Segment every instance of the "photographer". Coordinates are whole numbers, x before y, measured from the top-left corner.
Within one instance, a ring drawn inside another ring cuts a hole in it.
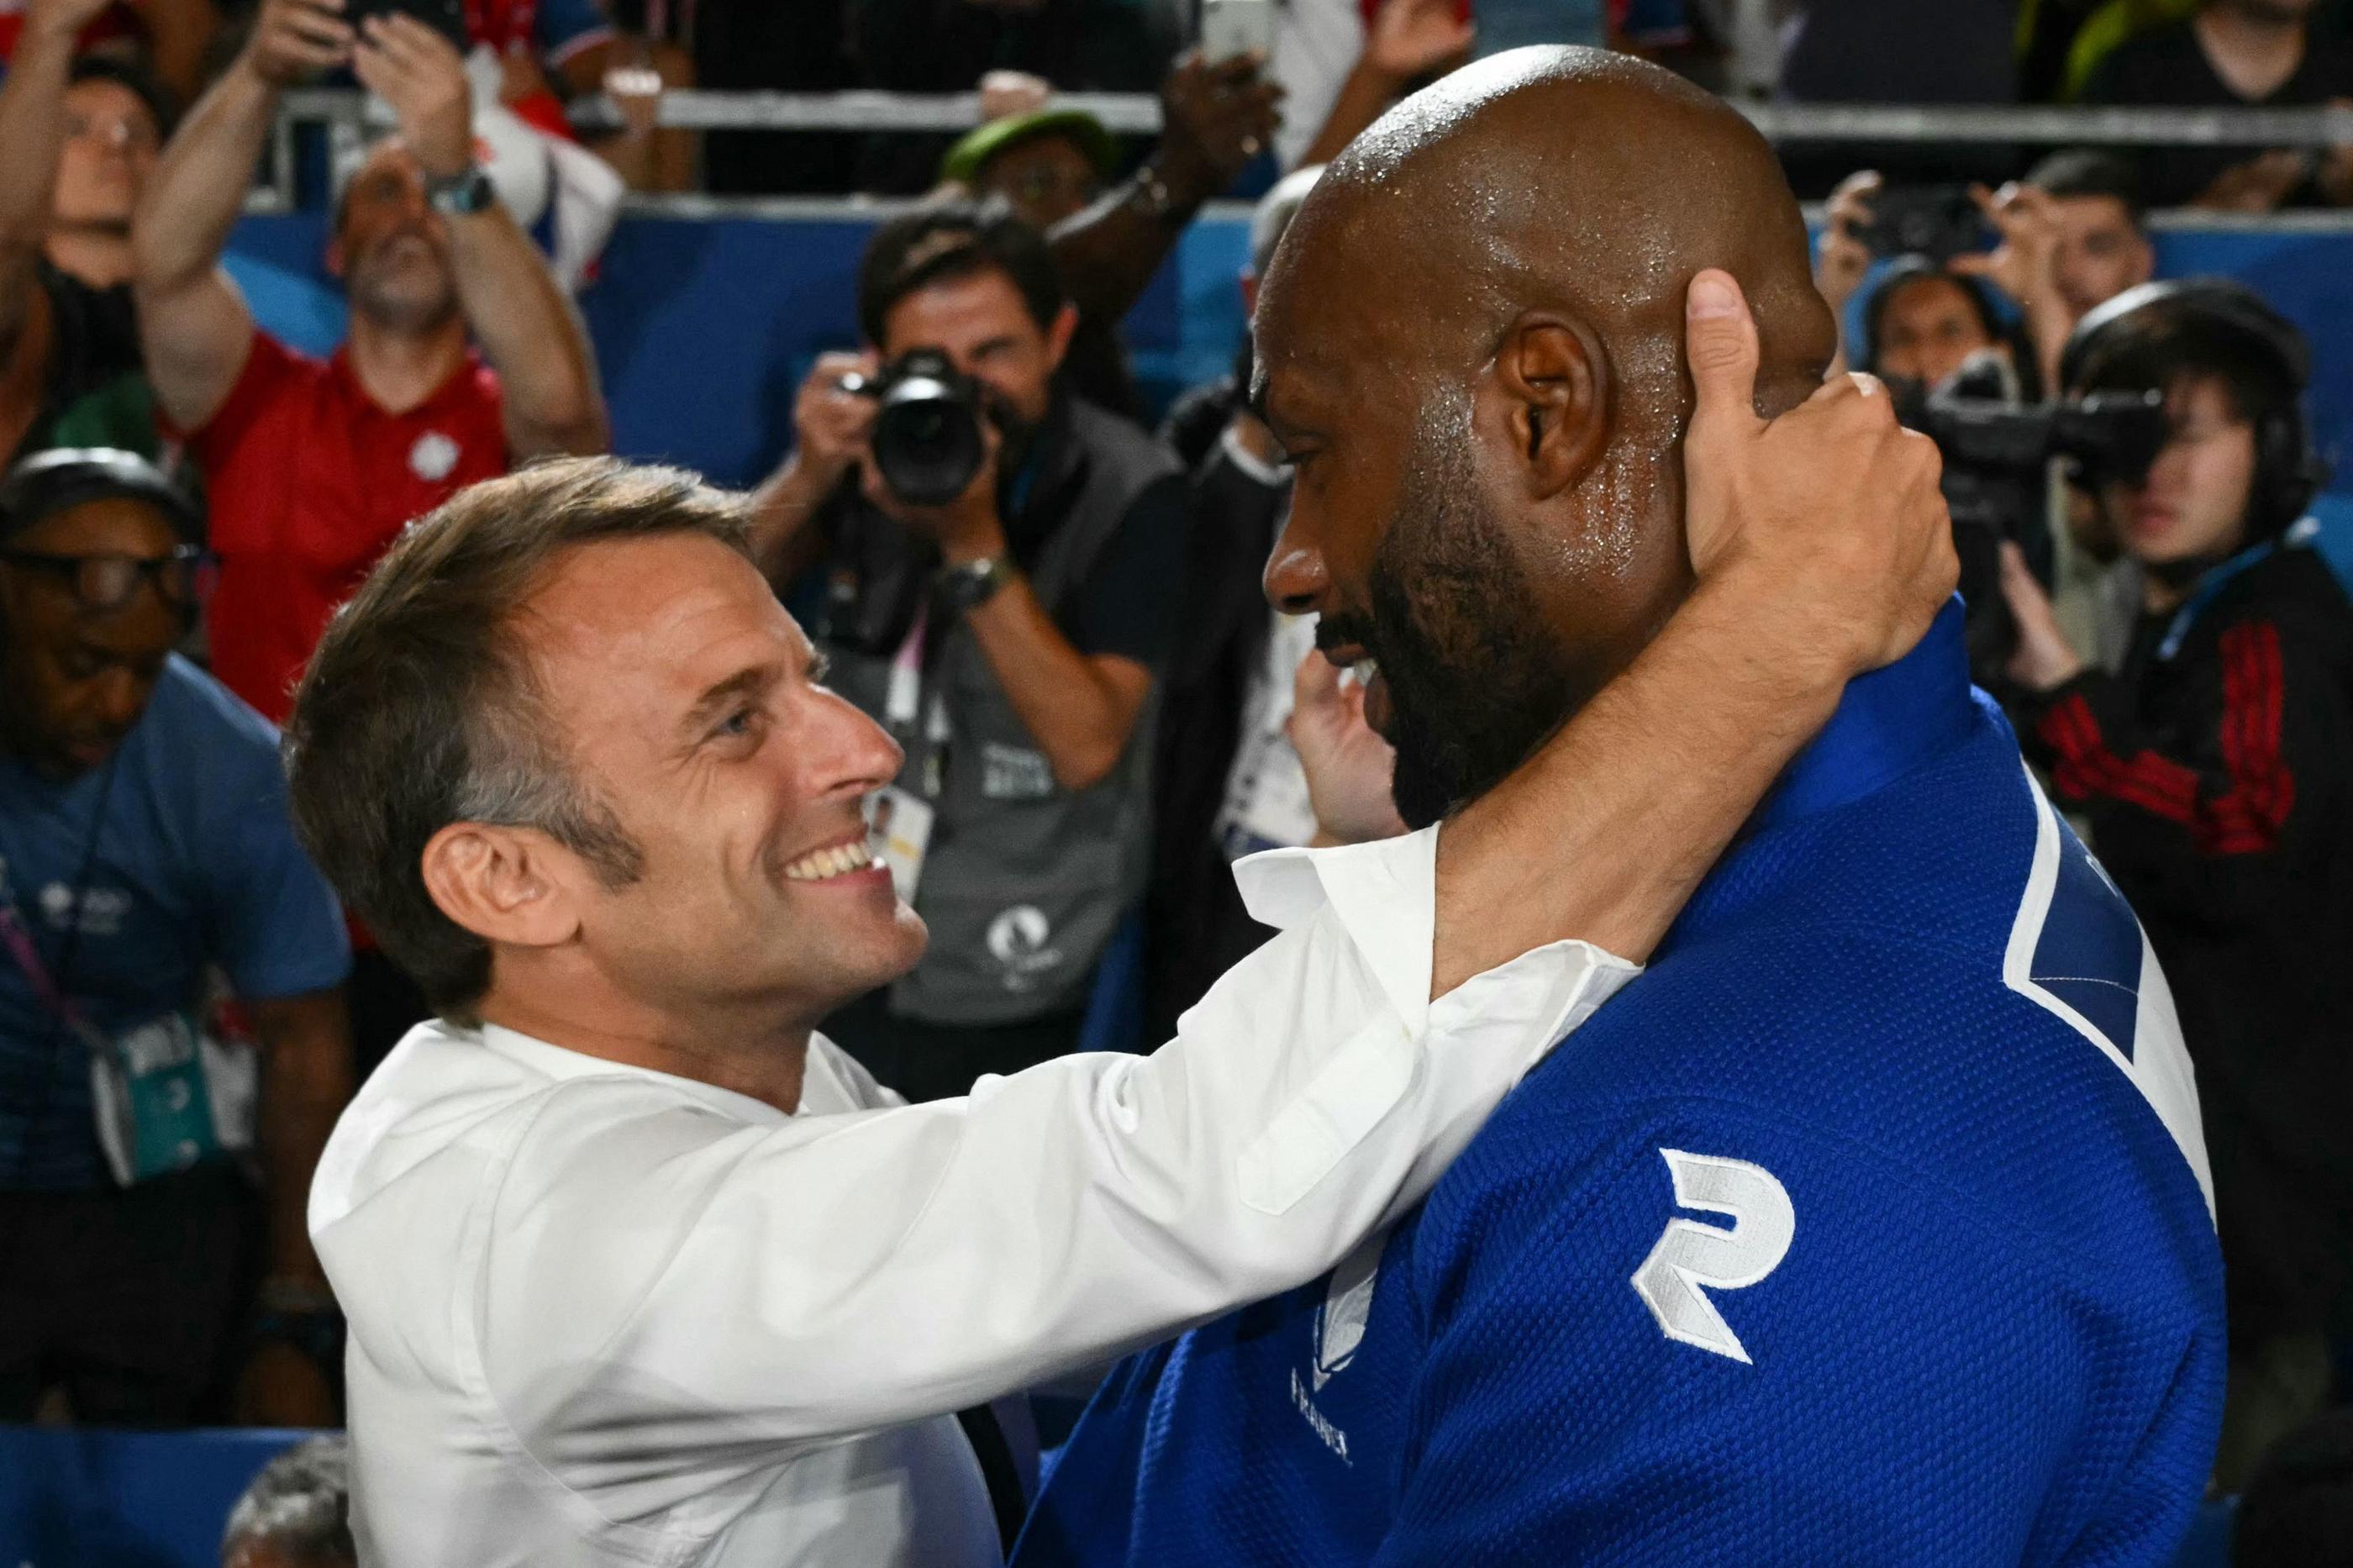
[[[1831,308],[1841,338],[1836,369],[1849,364],[1928,388],[1948,377],[1973,353],[1992,350],[2016,362],[1999,312],[1979,276],[2019,248],[2010,243],[1992,256],[1977,253],[1985,217],[2016,195],[2007,188],[1999,199],[1978,189],[1965,194],[1957,187],[1889,190],[1879,173],[1865,169],[1849,176],[1831,193],[1816,252],[1814,284]],[[1850,340],[1849,303],[1880,259],[1893,262],[1863,303],[1861,344]]]
[[[2353,1116],[2345,1068],[2344,1020],[2353,1014],[2353,973],[2345,966],[2353,839],[2353,610],[2297,525],[2315,477],[2299,403],[2308,374],[2307,349],[2293,327],[2237,284],[2203,280],[2143,285],[2087,316],[2063,362],[2071,402],[2098,392],[2161,393],[2170,430],[2158,449],[2086,476],[2107,521],[2143,571],[2142,605],[2120,674],[2086,668],[2013,552],[2001,582],[2019,635],[2010,672],[2032,694],[2017,716],[2026,752],[2048,770],[2063,804],[2090,819],[2104,862],[2140,917],[2172,987],[2197,1070],[2230,1290],[2232,1382],[2216,1484],[2235,1490],[2271,1438],[2322,1406],[2330,1383],[2323,1331],[2353,1261],[2353,1168],[2343,1135]]]
[[[860,264],[860,311],[868,353],[822,356],[796,402],[797,450],[757,496],[762,562],[780,585],[818,564],[827,596],[811,630],[832,661],[834,687],[888,728],[908,754],[892,799],[901,884],[934,933],[929,955],[909,976],[839,1016],[828,1028],[884,1081],[915,1100],[965,1092],[979,1073],[1009,1072],[1075,1048],[1096,961],[1143,884],[1148,779],[1148,712],[1181,574],[1186,493],[1172,458],[1137,431],[1057,384],[1076,321],[1044,240],[1001,205],[952,200],[882,225]],[[910,497],[909,470],[960,426],[969,434],[968,473],[948,472],[941,492]],[[885,407],[913,415],[911,425],[885,424]],[[913,390],[932,399],[917,409],[901,396]]]

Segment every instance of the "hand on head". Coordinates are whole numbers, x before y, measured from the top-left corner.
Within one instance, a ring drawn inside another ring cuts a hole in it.
[[[1760,356],[1757,330],[1737,283],[1725,272],[1707,268],[1694,278],[1687,295],[1685,342],[1697,399],[1683,444],[1687,540],[1692,563],[1701,581],[1736,584],[1756,602],[1760,635],[1797,657],[1815,656],[1841,676],[1858,673],[1897,659],[1917,642],[1958,583],[1949,515],[1940,490],[1941,460],[1932,441],[1898,425],[1884,387],[1867,374],[1835,375],[1805,402],[1768,422],[1756,413],[1755,388]]]

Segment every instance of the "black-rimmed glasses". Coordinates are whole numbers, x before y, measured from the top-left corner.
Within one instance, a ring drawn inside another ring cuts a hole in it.
[[[200,545],[183,543],[163,556],[146,557],[119,553],[64,554],[0,548],[0,561],[50,574],[65,580],[84,609],[104,612],[121,608],[136,595],[142,583],[151,583],[166,602],[178,606],[200,602],[210,590],[216,567],[216,560]]]

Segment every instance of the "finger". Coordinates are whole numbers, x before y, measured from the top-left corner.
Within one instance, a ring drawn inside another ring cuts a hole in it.
[[[1710,268],[1696,274],[1686,290],[1686,353],[1696,396],[1687,445],[1703,446],[1751,434],[1761,426],[1753,403],[1760,352],[1757,330],[1737,281],[1728,272]]]
[[[438,37],[409,16],[393,14],[370,20],[381,22],[379,39],[408,69],[422,69],[432,58],[431,46]]]
[[[1981,183],[1972,183],[1968,188],[1970,197],[1984,216],[1989,221],[1999,224],[2002,211],[2002,205],[1993,191]],[[2005,186],[2005,193],[2014,187]]]
[[[348,45],[337,43],[313,43],[303,40],[288,39],[273,47],[272,53],[293,64],[315,70],[327,70],[342,66],[353,58],[353,50]]]
[[[1955,256],[1947,262],[1947,270],[1955,275],[1976,278],[1991,276],[1995,266],[1993,252],[1971,252]]]
[[[1294,671],[1294,716],[1331,705],[1340,694],[1341,671],[1318,649],[1312,647]]]
[[[332,19],[303,16],[288,20],[285,29],[285,40],[288,44],[343,51],[350,49],[355,41],[355,35],[349,26]]]

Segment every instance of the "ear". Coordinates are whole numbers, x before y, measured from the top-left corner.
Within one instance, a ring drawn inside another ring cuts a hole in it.
[[[1510,449],[1504,459],[1516,465],[1529,500],[1546,500],[1574,486],[1590,470],[1608,444],[1611,378],[1607,354],[1599,339],[1582,321],[1555,312],[1529,311],[1514,320],[1502,337],[1490,374],[1482,379],[1474,417],[1482,433],[1500,430]]]
[[[1060,309],[1048,331],[1048,346],[1050,357],[1050,370],[1060,370],[1079,321],[1079,315],[1075,306],[1066,302]]]
[[[571,940],[581,924],[559,852],[549,839],[536,831],[468,822],[448,825],[429,840],[421,857],[421,869],[427,890],[443,915],[493,946],[551,947]]]

